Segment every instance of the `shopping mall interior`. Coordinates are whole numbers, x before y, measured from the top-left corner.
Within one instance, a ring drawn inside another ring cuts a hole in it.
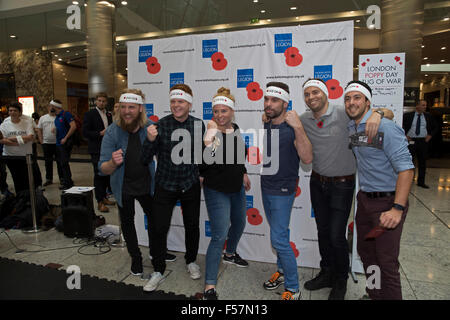
[[[429,188],[425,189],[413,183],[409,198],[409,212],[404,227],[399,258],[403,300],[450,300],[449,251],[450,233],[450,2],[441,0],[322,0],[316,1],[294,0],[112,0],[106,1],[84,0],[1,0],[0,6],[0,110],[2,119],[8,117],[7,105],[18,99],[28,105],[27,114],[35,112],[42,116],[47,113],[48,102],[58,98],[65,109],[83,121],[84,114],[95,107],[95,94],[101,90],[108,94],[107,110],[112,112],[122,90],[128,87],[128,43],[147,40],[168,39],[184,36],[220,33],[278,27],[302,26],[347,21],[354,22],[353,79],[358,80],[360,55],[402,52],[406,53],[404,112],[415,110],[414,94],[427,102],[427,110],[432,116],[438,128],[429,145],[426,182]],[[82,274],[141,289],[152,272],[152,266],[147,247],[142,246],[144,265],[144,279],[130,275],[130,258],[124,245],[109,246],[106,253],[96,246],[86,247],[52,228],[46,231],[25,233],[20,230],[11,229],[0,233],[0,257],[9,260],[22,261],[35,266],[49,266],[62,271],[73,265],[79,266]],[[275,270],[276,264],[249,260],[250,265],[247,269],[221,263],[217,288],[220,300],[280,300],[281,290],[265,291],[262,285]],[[200,253],[197,260],[202,272],[201,280],[192,280],[187,276],[183,252],[173,251],[178,260],[167,263],[168,273],[166,280],[158,289],[184,298],[194,297],[203,291],[205,255]],[[86,140],[73,149],[70,165],[75,186],[92,186],[94,175]],[[38,291],[14,290],[13,299],[142,299],[142,289],[134,296],[101,296],[76,294],[72,292],[54,296],[51,288]],[[365,295],[365,276],[352,273],[348,281],[346,300],[360,300]],[[44,193],[50,204],[61,205],[61,191],[55,178],[54,183],[45,187]],[[109,213],[99,212],[95,203],[96,214],[105,216],[106,224],[120,226],[117,206],[109,206]],[[302,289],[302,300],[327,300],[329,289],[311,291]],[[318,275],[319,268],[299,267],[300,286]],[[45,169],[42,147],[37,144],[38,163],[43,176]],[[12,298],[2,285],[0,299]],[[13,193],[13,183],[9,170],[7,182]],[[2,267],[0,273],[8,273],[7,267]],[[54,164],[54,177],[58,172]]]

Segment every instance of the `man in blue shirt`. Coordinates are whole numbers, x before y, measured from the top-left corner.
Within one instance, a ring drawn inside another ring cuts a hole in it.
[[[59,166],[57,166],[59,171],[58,173],[61,180],[61,185],[59,189],[63,190],[71,188],[73,184],[70,166],[69,162],[71,153],[73,146],[73,141],[70,139],[75,132],[76,126],[73,116],[70,112],[63,110],[62,104],[59,100],[55,99],[50,102],[50,105],[54,106],[56,110],[55,126],[56,128],[56,156]]]
[[[364,134],[366,122],[372,113],[371,107],[372,91],[368,85],[359,81],[352,81],[346,87],[344,100],[346,112],[352,121],[348,125],[352,149],[356,157],[360,188],[357,197],[358,202],[357,207],[356,224],[358,237],[357,242],[357,249],[363,263],[367,278],[372,275],[374,266],[381,276],[379,287],[365,287],[370,299],[402,299],[398,257],[403,224],[408,210],[408,197],[413,177],[414,166],[408,148],[408,144],[403,129],[390,120],[382,119],[377,135],[370,144]],[[374,237],[369,237],[374,229],[378,232]]]
[[[299,286],[297,264],[294,253],[290,245],[289,232],[289,226],[292,208],[298,183],[299,162],[300,158],[305,164],[312,163],[312,146],[306,134],[300,119],[295,111],[287,111],[289,100],[289,88],[286,84],[279,82],[269,82],[267,86],[264,98],[264,113],[269,121],[264,124],[266,135],[263,169],[261,176],[261,187],[264,210],[270,227],[271,243],[277,254],[277,271],[262,286],[267,290],[273,290],[284,283],[285,290],[282,296],[282,300],[299,300],[301,296]]]

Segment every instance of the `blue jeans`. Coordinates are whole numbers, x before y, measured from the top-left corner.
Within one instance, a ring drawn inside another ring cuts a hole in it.
[[[292,207],[295,197],[295,193],[285,196],[272,195],[262,192],[263,205],[270,228],[271,243],[277,254],[277,261],[278,271],[284,274],[285,282],[285,289],[294,292],[299,291],[299,285],[297,264],[295,255],[290,245],[289,228]]]
[[[333,275],[334,279],[347,279],[349,270],[349,260],[348,243],[345,235],[349,216],[352,204],[355,185],[355,181],[345,181],[323,182],[311,175],[310,184],[311,203],[313,208],[318,231],[318,241],[321,258],[320,265],[322,269],[328,269]]]
[[[221,261],[222,253],[225,241],[227,240],[227,244],[226,253],[231,254],[235,253],[246,224],[246,201],[244,187],[238,192],[234,193],[227,193],[219,192],[204,186],[203,188],[207,210],[210,222],[211,232],[211,239],[207,250],[206,259],[205,283],[209,285],[216,285],[219,266]]]

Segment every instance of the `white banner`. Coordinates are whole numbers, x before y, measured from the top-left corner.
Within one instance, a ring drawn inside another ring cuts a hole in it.
[[[402,128],[403,112],[405,60],[405,53],[386,53],[388,54],[359,55],[359,80],[368,84],[372,90],[372,108],[386,108],[392,110],[394,114],[394,121]],[[364,273],[362,262],[357,252],[357,228],[354,227],[353,235],[352,268],[352,272]],[[356,218],[356,213],[357,201],[355,196],[354,218]],[[359,184],[357,184],[355,189],[359,190]]]
[[[290,107],[300,114],[306,111],[301,86],[310,77],[322,78],[327,83],[332,103],[343,103],[343,86],[352,79],[353,49],[353,21],[316,25],[261,29],[212,34],[194,35],[128,43],[128,87],[142,89],[146,96],[147,115],[155,121],[169,114],[169,88],[176,83],[187,83],[193,90],[193,102],[192,116],[202,119],[207,123],[212,116],[212,97],[220,87],[228,87],[236,98],[235,117],[250,151],[250,158],[257,160],[262,154],[262,135],[263,91],[269,81],[280,81],[290,85]],[[260,186],[260,164],[246,164],[252,187],[247,194],[247,224],[238,247],[239,254],[245,259],[267,262],[276,262],[276,255],[270,244],[270,231],[263,209]],[[310,202],[309,186],[310,166],[302,166],[299,172],[299,182],[290,225],[290,239],[299,266],[318,267],[320,262],[315,221]],[[180,207],[176,205],[168,238],[168,250],[185,251],[184,230]],[[210,237],[209,222],[202,194],[200,221],[201,236],[198,252],[205,255]],[[148,245],[142,210],[137,203],[136,223],[140,245]]]

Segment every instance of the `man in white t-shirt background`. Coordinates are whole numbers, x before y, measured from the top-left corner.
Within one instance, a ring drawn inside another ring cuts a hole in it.
[[[10,117],[6,119],[0,126],[1,138],[0,143],[4,144],[3,152],[3,156],[25,156],[28,154],[32,154],[32,144],[34,137],[33,127],[31,118],[26,116],[22,116],[22,104],[18,102],[13,102],[8,107],[8,112]],[[13,181],[16,194],[24,190],[28,190],[29,188],[28,172],[25,158],[21,159],[6,159],[6,164],[11,174]],[[42,184],[35,158],[33,164],[33,174],[36,188]]]
[[[43,185],[44,187],[53,183],[53,161],[56,160],[56,130],[55,125],[56,111],[55,107],[50,103],[48,106],[48,113],[43,116],[39,119],[38,128],[38,134],[39,140],[42,146],[44,155],[45,162],[46,176],[46,181]],[[60,167],[57,162],[58,175],[61,177],[60,171]]]

